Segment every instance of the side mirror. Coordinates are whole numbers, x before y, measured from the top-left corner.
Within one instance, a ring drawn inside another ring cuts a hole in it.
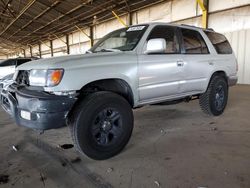
[[[145,54],[152,54],[165,53],[167,49],[166,46],[166,40],[162,38],[158,38],[154,39],[150,39],[147,43],[147,45],[146,49]]]

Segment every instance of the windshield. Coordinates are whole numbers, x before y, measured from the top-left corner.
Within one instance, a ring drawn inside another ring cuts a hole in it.
[[[94,53],[101,52],[105,52],[124,51],[130,51],[134,49],[137,45],[147,28],[147,25],[141,25],[137,26],[132,26],[128,28],[125,28],[112,32],[104,37],[98,42],[96,43],[90,51]]]

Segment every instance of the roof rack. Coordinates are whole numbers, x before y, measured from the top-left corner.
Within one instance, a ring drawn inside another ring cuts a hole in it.
[[[203,30],[211,31],[215,32],[213,28],[208,28],[206,29]]]
[[[185,24],[180,24],[183,26],[187,26],[188,27],[201,29],[207,31],[213,31],[214,33],[214,29],[210,28],[204,29],[204,28],[191,25]]]

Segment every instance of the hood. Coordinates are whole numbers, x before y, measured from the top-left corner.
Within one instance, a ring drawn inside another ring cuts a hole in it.
[[[135,54],[135,52],[105,52],[101,53],[96,53],[77,55],[71,55],[41,59],[36,60],[26,63],[22,65],[17,68],[19,70],[43,69],[50,69],[61,68],[65,69],[70,68],[75,68],[85,66],[95,66],[99,64],[102,64],[114,62],[120,62],[126,60],[125,56]]]

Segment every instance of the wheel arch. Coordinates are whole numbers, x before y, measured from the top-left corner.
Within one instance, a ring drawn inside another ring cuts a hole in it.
[[[228,84],[228,78],[227,73],[223,70],[218,70],[214,72],[213,72],[210,77],[209,81],[207,85],[206,90],[208,89],[209,85],[210,84],[212,79],[214,78],[212,77],[219,76],[223,77],[226,81]]]
[[[134,95],[131,86],[125,80],[118,78],[109,78],[107,79],[102,79],[93,81],[83,86],[80,90],[80,98],[85,96],[87,94],[99,91],[108,91],[113,92],[120,95],[126,99],[133,108],[134,104]]]

